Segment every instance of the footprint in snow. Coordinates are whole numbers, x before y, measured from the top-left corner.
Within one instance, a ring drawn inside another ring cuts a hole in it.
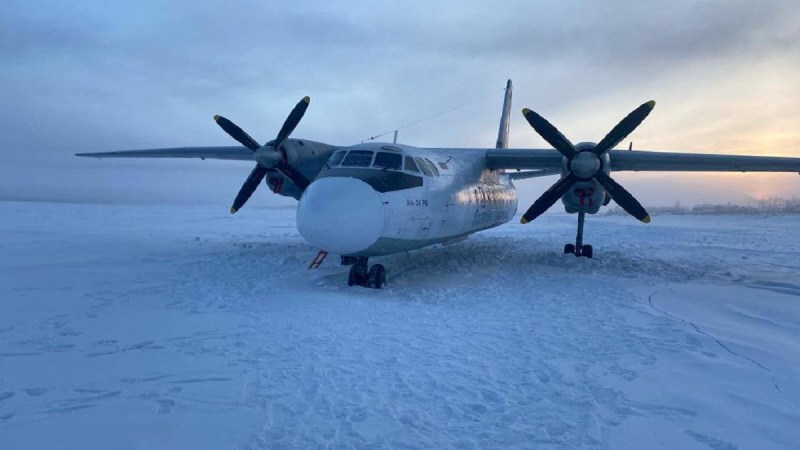
[[[40,387],[36,387],[32,388],[28,388],[23,390],[24,391],[26,395],[33,397],[42,395],[48,391],[48,389]]]

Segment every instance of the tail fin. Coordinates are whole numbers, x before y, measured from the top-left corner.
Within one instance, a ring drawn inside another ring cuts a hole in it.
[[[508,146],[509,124],[512,95],[512,81],[509,79],[506,86],[503,106],[498,135],[496,144],[496,148],[507,148]]]

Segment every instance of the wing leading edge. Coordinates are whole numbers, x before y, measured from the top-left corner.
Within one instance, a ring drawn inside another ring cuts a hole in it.
[[[254,161],[254,153],[245,147],[239,146],[213,146],[209,147],[186,147],[153,149],[131,150],[91,153],[77,153],[76,156],[84,157],[103,158],[189,158],[231,160],[241,160]]]
[[[609,152],[612,171],[648,171],[745,172],[800,172],[800,158],[787,157],[707,154],[643,151],[613,150]],[[562,156],[556,150],[538,149],[488,149],[486,153],[487,167],[491,169],[512,169],[533,170],[551,172],[562,167]]]
[[[615,150],[610,153],[612,170],[617,171],[695,171],[716,172],[720,171],[729,172],[800,172],[800,158],[784,157],[707,154]]]

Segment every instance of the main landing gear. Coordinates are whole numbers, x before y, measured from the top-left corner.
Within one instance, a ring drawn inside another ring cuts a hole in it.
[[[585,218],[585,212],[580,210],[578,217],[578,226],[576,240],[576,244],[566,244],[564,247],[564,254],[573,254],[577,257],[582,257],[593,258],[593,249],[591,245],[583,245],[583,234]]]
[[[348,282],[349,286],[357,285],[376,289],[380,289],[384,287],[386,282],[386,272],[384,267],[380,264],[376,264],[368,269],[368,257],[356,257],[352,265],[349,273]],[[344,257],[341,263],[345,263]],[[348,262],[353,260],[349,259]]]

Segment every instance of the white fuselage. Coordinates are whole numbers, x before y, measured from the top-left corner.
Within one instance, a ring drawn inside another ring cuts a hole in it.
[[[297,212],[297,226],[302,236],[312,244],[330,252],[352,256],[379,256],[421,248],[433,244],[457,241],[472,233],[503,224],[513,217],[517,209],[517,193],[509,177],[500,171],[486,169],[485,150],[432,150],[395,144],[369,143],[338,150],[301,197]],[[395,164],[402,158],[402,165]]]

